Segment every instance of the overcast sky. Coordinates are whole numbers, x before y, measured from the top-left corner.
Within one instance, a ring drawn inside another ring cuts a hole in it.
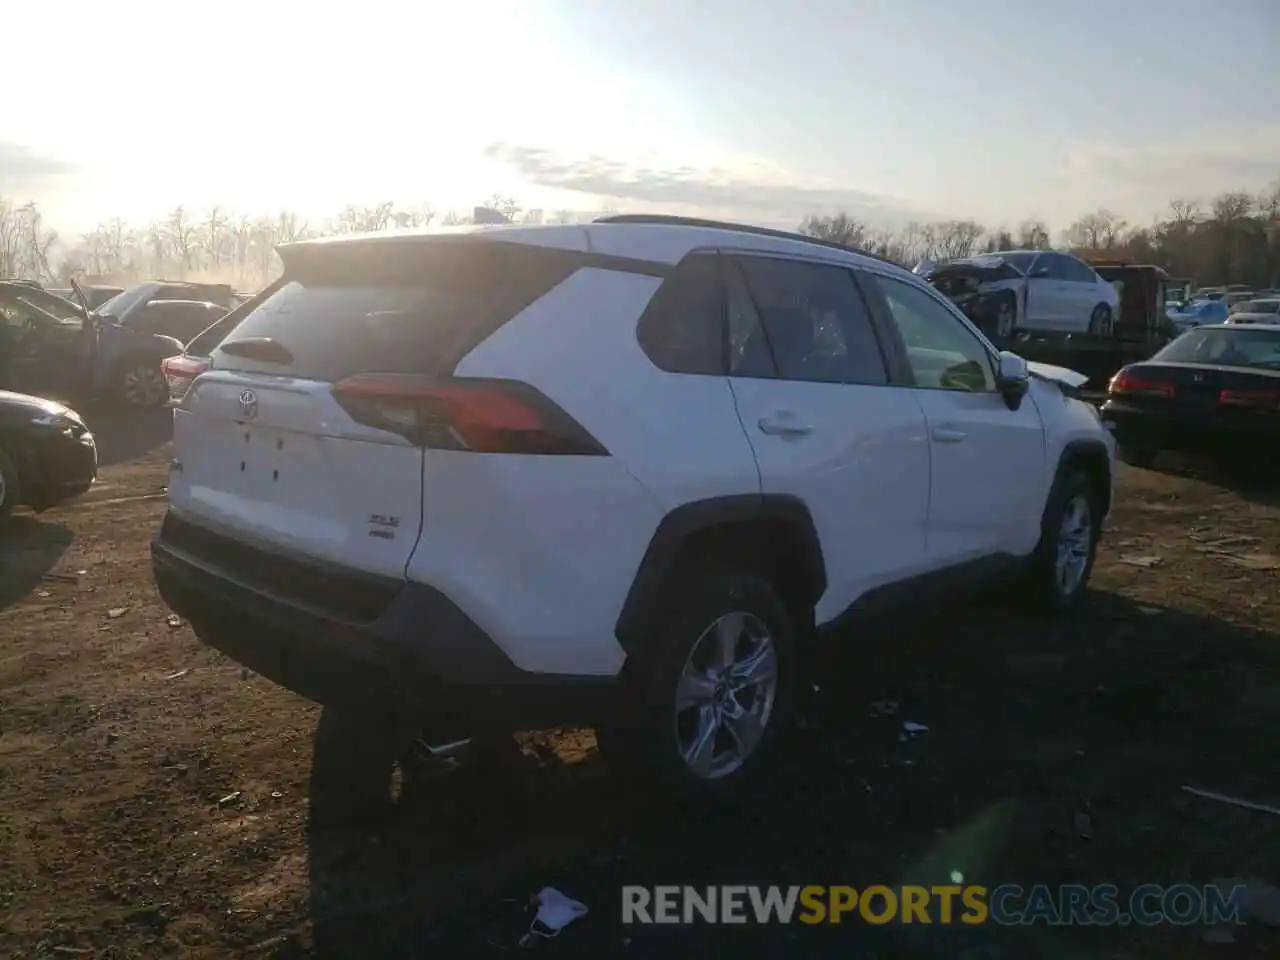
[[[530,208],[669,210],[791,226],[806,214],[846,210],[887,226],[911,217],[971,216],[996,227],[1036,214],[1058,228],[1102,205],[1145,223],[1173,198],[1205,197],[1229,189],[1258,190],[1280,176],[1280,2],[1276,0],[968,0],[699,0],[377,0],[329,5],[279,0],[185,3],[11,0],[0,45],[9,91],[0,119],[0,197],[40,202],[53,226],[75,232],[116,214],[140,221],[181,204],[199,212],[217,203],[247,214],[293,208],[313,217],[382,199],[463,210],[498,190]]]

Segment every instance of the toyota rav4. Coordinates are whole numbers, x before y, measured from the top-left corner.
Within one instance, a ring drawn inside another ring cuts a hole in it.
[[[175,410],[170,505],[152,549],[158,591],[206,643],[342,716],[388,717],[431,745],[459,740],[481,730],[594,724],[606,756],[699,795],[733,789],[767,767],[792,708],[799,656],[813,637],[852,642],[839,626],[853,614],[1011,575],[1048,611],[1065,612],[1081,601],[1112,494],[1114,446],[1093,408],[1074,394],[1083,377],[998,352],[950,301],[908,271],[869,255],[783,232],[679,218],[614,215],[587,225],[482,227],[335,238],[282,245],[283,278],[242,308]]]

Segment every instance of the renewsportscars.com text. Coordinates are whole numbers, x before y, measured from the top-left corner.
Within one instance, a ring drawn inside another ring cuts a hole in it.
[[[957,885],[874,887],[860,888],[849,886],[730,886],[708,887],[670,886],[623,886],[622,891],[622,922],[628,924],[771,924],[888,923],[1106,926],[1240,923],[1244,887],[1142,885],[1123,895],[1116,885],[998,886]]]

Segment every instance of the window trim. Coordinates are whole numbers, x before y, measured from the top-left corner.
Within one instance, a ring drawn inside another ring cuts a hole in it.
[[[742,285],[758,316],[768,344],[775,374],[774,379],[780,382],[881,388],[898,386],[890,334],[884,327],[883,319],[876,311],[871,298],[858,277],[859,268],[848,263],[819,256],[799,253],[728,247],[721,247],[717,252],[724,262],[738,269]],[[733,262],[735,258],[748,258],[793,261],[840,270],[846,274],[863,306],[878,348],[885,377],[885,383],[839,382],[791,379],[782,375],[774,347],[747,278]],[[727,290],[722,285],[722,302],[726,345],[725,368],[728,372],[729,329],[727,307]],[[742,379],[765,379],[757,377],[739,377]],[[727,372],[726,376],[737,376]]]
[[[723,367],[726,377],[733,379],[783,381],[773,343],[746,278],[732,256],[716,253],[717,273],[721,294],[723,357]],[[733,370],[730,360],[733,346],[731,325],[729,319],[729,306],[730,282],[729,273],[733,274],[742,295],[746,297],[768,350],[771,372],[767,377],[738,373]]]
[[[879,283],[882,278],[905,284],[923,293],[938,305],[973,337],[985,353],[993,387],[992,391],[983,391],[984,394],[998,394],[999,352],[969,318],[964,315],[955,304],[944,298],[928,285],[910,278],[895,277],[887,271],[865,268],[854,272],[856,277],[859,272],[871,278],[872,282],[866,284],[867,296],[873,310],[878,312],[878,321],[888,330],[887,337],[893,348],[894,359],[890,370],[897,375],[891,385],[913,389],[942,391],[949,393],[975,393],[971,391],[960,391],[918,384],[909,360],[908,349],[896,324],[886,296]]]
[[[656,369],[667,374],[682,376],[728,376],[729,341],[725,292],[717,250],[709,248],[696,248],[687,252],[660,280],[633,326],[633,336],[637,346],[650,364]],[[714,372],[702,372],[672,369],[660,362],[651,352],[642,334],[646,324],[653,316],[656,302],[668,284],[677,279],[680,270],[695,258],[705,258],[711,261],[718,302],[719,346],[717,361],[718,370]]]

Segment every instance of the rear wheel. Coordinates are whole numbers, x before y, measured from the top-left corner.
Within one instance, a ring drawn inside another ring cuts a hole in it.
[[[995,327],[995,334],[997,339],[1006,340],[1012,337],[1016,328],[1016,304],[1012,298],[1007,296],[1000,299],[997,308]]]
[[[790,714],[793,672],[793,628],[787,608],[772,585],[753,573],[700,564],[680,571],[653,621],[652,648],[638,653],[625,704],[615,719],[597,729],[601,752],[613,767],[687,800],[714,799],[736,794],[768,768]]]
[[[157,362],[139,361],[126,361],[121,372],[118,385],[120,397],[132,409],[146,410],[158,408],[168,399],[168,385]]]
[[[1093,309],[1089,323],[1089,333],[1097,335],[1109,335],[1112,327],[1112,316],[1110,307],[1105,304],[1099,304]]]

